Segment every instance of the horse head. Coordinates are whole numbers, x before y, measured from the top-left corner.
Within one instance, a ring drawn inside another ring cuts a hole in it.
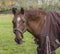
[[[23,34],[26,30],[26,20],[24,18],[24,9],[22,7],[21,10],[17,13],[15,8],[12,8],[12,12],[14,15],[13,22],[12,20],[13,26],[13,31],[15,35],[16,35],[15,40],[18,44],[20,44],[24,41],[22,41],[23,37]]]

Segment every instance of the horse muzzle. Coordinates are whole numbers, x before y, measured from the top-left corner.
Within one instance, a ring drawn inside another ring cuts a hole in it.
[[[14,32],[16,36],[15,41],[17,44],[22,44],[23,40],[22,42],[23,36],[20,30],[18,29],[17,29],[12,32]],[[20,34],[20,35],[19,36],[19,34]]]
[[[22,44],[23,43],[22,39],[18,40],[20,39],[15,38],[15,42],[18,44]]]

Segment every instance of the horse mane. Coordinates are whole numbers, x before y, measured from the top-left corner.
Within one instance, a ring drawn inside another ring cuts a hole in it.
[[[45,11],[41,10],[25,10],[25,13],[33,15],[36,15],[40,13],[45,14],[46,14]]]

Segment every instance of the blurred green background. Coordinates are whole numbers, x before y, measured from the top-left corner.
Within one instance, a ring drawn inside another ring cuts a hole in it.
[[[21,8],[19,7],[24,7],[26,9],[39,9],[48,10],[59,11],[60,9],[60,0],[0,0],[0,11],[4,11],[9,10],[13,7],[15,7],[19,9]]]

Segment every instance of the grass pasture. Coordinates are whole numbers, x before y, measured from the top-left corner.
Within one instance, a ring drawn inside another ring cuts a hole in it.
[[[0,14],[0,54],[37,54],[36,48],[36,44],[34,43],[32,35],[27,32],[24,34],[24,40],[23,38],[24,42],[24,43],[20,45],[16,44],[14,40],[15,37],[12,30],[12,22],[13,16],[9,14]],[[57,51],[57,54],[60,54],[60,49],[57,49],[56,53]]]

